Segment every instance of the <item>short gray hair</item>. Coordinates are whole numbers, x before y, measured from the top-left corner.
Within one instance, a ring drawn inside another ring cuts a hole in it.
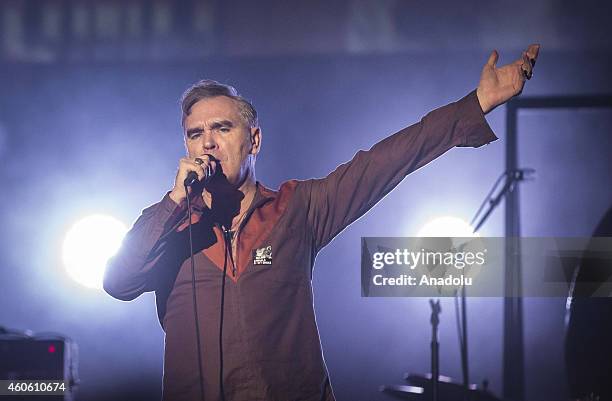
[[[221,96],[229,97],[238,103],[240,109],[240,113],[249,127],[258,127],[258,121],[257,112],[251,102],[239,95],[236,89],[232,86],[207,79],[197,82],[185,91],[181,98],[181,104],[182,116],[181,120],[183,127],[186,117],[189,115],[194,104],[201,100]]]

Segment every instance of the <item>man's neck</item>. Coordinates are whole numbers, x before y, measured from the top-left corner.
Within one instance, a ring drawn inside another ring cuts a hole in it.
[[[250,206],[256,194],[257,185],[254,177],[247,177],[239,187],[235,188],[227,188],[211,190],[212,191],[204,190],[202,194],[204,203],[209,207],[222,226],[228,229],[237,230]]]

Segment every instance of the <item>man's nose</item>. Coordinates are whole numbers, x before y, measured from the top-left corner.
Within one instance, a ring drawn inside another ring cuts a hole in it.
[[[204,139],[203,144],[203,146],[205,150],[209,150],[216,149],[217,145],[213,134],[209,132],[203,135]]]

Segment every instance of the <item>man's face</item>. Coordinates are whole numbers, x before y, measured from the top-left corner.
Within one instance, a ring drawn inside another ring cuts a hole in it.
[[[185,118],[184,125],[186,146],[189,157],[200,157],[206,154],[211,155],[219,161],[224,176],[232,186],[238,186],[242,184],[249,173],[254,167],[254,157],[259,152],[260,138],[259,128],[250,128],[240,113],[239,103],[232,99],[224,96],[217,97],[200,100],[192,106],[190,114]]]

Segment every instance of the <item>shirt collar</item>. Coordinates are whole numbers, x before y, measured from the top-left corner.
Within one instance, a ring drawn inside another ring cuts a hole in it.
[[[279,192],[274,191],[266,187],[258,181],[256,183],[256,192],[252,202],[247,212],[249,215],[253,210],[262,206],[269,201],[274,200]],[[192,201],[192,207],[194,211],[199,212],[203,212],[209,209],[204,202],[202,196],[196,196]]]

